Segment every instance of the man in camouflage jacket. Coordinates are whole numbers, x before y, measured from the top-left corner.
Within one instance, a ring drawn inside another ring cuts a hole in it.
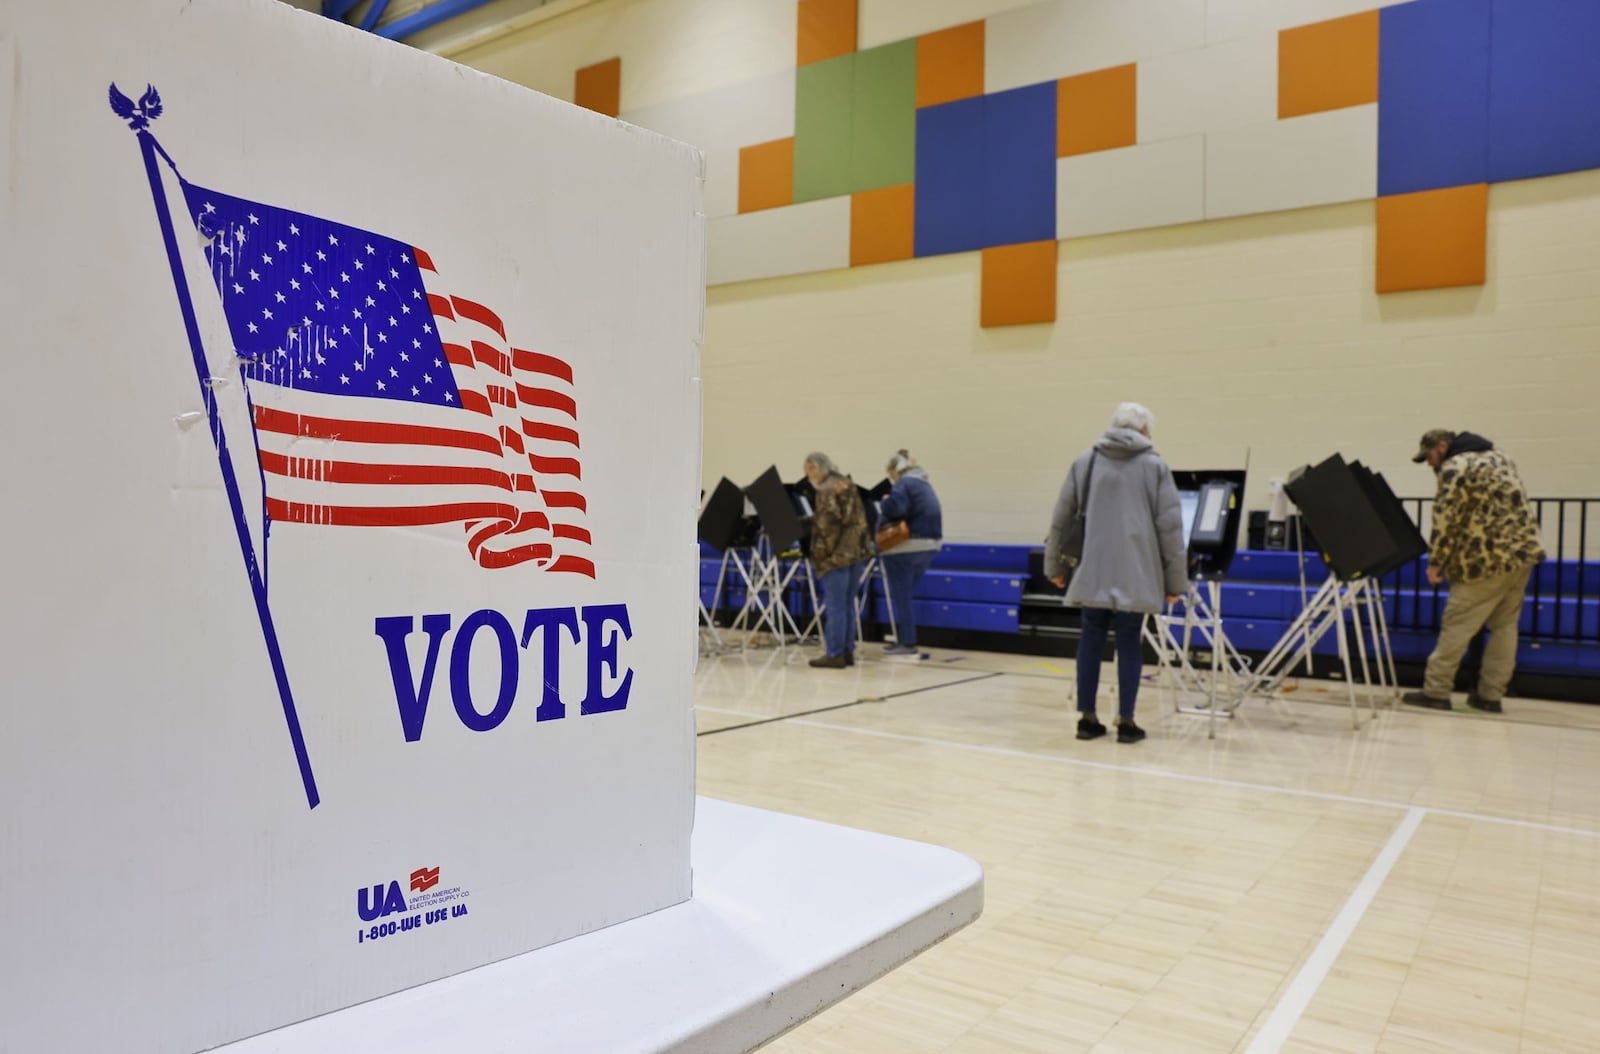
[[[1498,713],[1515,666],[1520,616],[1531,571],[1545,556],[1537,523],[1514,463],[1485,438],[1471,433],[1437,429],[1424,434],[1414,462],[1425,462],[1438,474],[1428,574],[1431,584],[1449,583],[1450,593],[1442,618],[1439,640],[1428,662],[1423,690],[1402,696],[1405,703],[1448,710],[1457,669],[1472,639],[1487,625],[1489,632],[1477,690],[1466,699],[1473,708]]]
[[[820,578],[824,596],[823,626],[826,654],[810,662],[811,667],[842,668],[854,664],[855,626],[855,598],[862,563],[873,556],[873,546],[864,506],[853,482],[824,453],[811,453],[804,463],[805,474],[815,489],[815,516],[812,524],[809,555],[814,569]]]

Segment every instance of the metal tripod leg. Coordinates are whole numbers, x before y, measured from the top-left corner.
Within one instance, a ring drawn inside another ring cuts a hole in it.
[[[1398,703],[1399,689],[1398,677],[1380,584],[1376,590],[1375,647],[1379,649],[1380,656],[1379,661],[1387,666],[1388,678],[1386,689],[1389,699],[1389,705],[1392,710]]]
[[[746,639],[741,646],[748,646],[748,635],[753,632],[750,628],[749,619],[757,604],[758,598],[754,575],[757,568],[758,552],[753,547],[749,551],[749,564],[747,565],[738,550],[730,549],[725,555],[725,560],[731,559],[735,572],[745,585],[745,600],[729,627],[734,634],[747,634]]]
[[[699,610],[700,624],[703,629],[709,632],[714,649],[720,651],[724,645],[722,638],[702,598],[697,600]]]
[[[1309,657],[1313,648],[1330,627],[1324,624],[1333,603],[1333,596],[1339,586],[1336,578],[1330,576],[1296,617],[1285,633],[1256,667],[1256,673],[1247,690],[1247,694],[1271,695],[1276,693],[1293,669],[1305,658]]]
[[[891,590],[885,560],[881,554],[870,559],[862,578],[862,586],[858,591],[857,601],[858,639],[860,634],[860,624],[863,619],[862,612],[869,600],[871,591],[870,582],[874,573],[881,581],[889,623],[889,634],[893,636],[896,643],[900,643]]]
[[[1367,696],[1370,713],[1376,717],[1376,710],[1366,643],[1365,621],[1363,610],[1366,604],[1367,590],[1367,581],[1360,581],[1352,588],[1350,610],[1353,633],[1361,667],[1363,692]]]
[[[1244,695],[1251,675],[1249,663],[1228,638],[1221,613],[1223,585],[1217,579],[1194,583],[1183,599],[1184,611],[1181,618],[1168,613],[1158,613],[1151,621],[1155,627],[1154,632],[1146,631],[1146,639],[1153,640],[1162,668],[1161,681],[1179,712],[1208,718],[1208,738],[1214,738],[1217,718],[1231,719]],[[1210,664],[1208,669],[1196,668],[1191,656],[1193,648],[1202,643],[1210,651]],[[1182,706],[1181,695],[1185,692],[1205,696],[1204,705]],[[1224,690],[1222,677],[1230,678]]]

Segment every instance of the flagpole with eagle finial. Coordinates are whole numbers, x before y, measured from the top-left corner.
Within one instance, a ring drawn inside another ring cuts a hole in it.
[[[152,135],[149,125],[164,113],[160,94],[149,84],[136,103],[112,83],[108,93],[109,107],[137,133],[190,347],[236,530],[308,804],[314,810],[320,800],[268,602],[266,584],[253,546],[218,407],[180,252],[170,209],[157,160],[158,154],[181,180],[176,164]]]

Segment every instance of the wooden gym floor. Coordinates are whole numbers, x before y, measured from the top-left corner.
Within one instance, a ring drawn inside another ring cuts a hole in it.
[[[858,667],[838,671],[807,668],[813,650],[740,650],[701,659],[697,685],[698,791],[710,796],[951,847],[978,859],[986,871],[986,908],[979,921],[764,1048],[773,1054],[1278,1052],[1323,1053],[1600,1052],[1600,707],[1507,699],[1505,716],[1399,708],[1354,731],[1340,685],[1307,680],[1279,701],[1252,700],[1208,742],[1205,719],[1176,713],[1148,681],[1138,705],[1145,743],[1076,742],[1069,699],[1070,661],[938,650],[920,664],[878,661],[879,646],[865,644]],[[1113,667],[1102,676],[1101,717],[1115,714]]]

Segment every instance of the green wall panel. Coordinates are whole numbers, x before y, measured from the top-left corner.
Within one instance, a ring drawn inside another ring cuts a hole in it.
[[[857,54],[850,54],[800,67],[796,72],[794,199],[797,203],[852,193],[851,147],[852,135],[853,85]]]
[[[912,39],[856,53],[851,120],[850,190],[861,191],[913,183],[915,172],[916,94],[916,39]]]

